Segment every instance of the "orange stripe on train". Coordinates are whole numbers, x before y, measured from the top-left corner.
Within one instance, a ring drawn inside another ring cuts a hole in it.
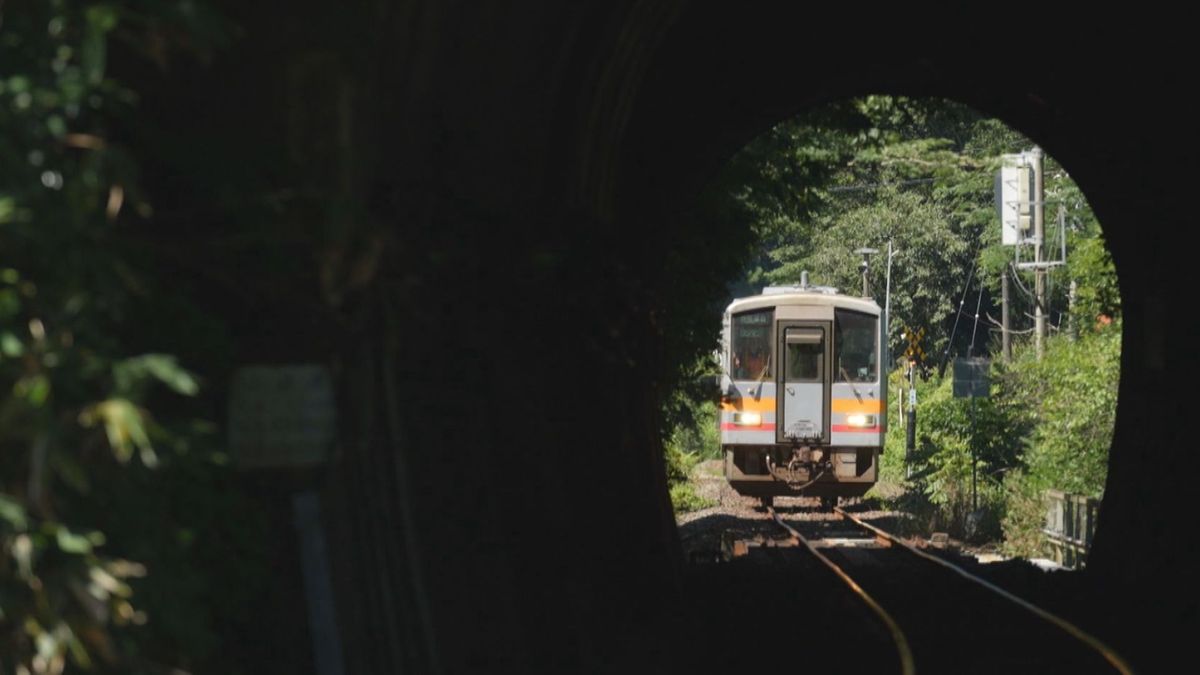
[[[755,399],[751,398],[742,398],[729,402],[722,402],[721,407],[723,411],[736,412],[776,412],[776,399],[772,398]],[[881,413],[882,405],[878,399],[865,399],[861,402],[855,399],[832,399],[832,412],[839,413]]]
[[[759,399],[747,398],[741,398],[728,402],[722,402],[721,407],[723,411],[736,412],[758,412],[760,413],[776,411],[776,398],[763,398]]]
[[[874,399],[865,399],[860,402],[855,399],[852,398],[848,399],[833,399],[832,404],[832,411],[836,413],[880,413],[882,406],[881,401]]]

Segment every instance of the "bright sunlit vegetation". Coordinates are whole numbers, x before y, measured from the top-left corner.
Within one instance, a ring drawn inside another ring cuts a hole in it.
[[[764,285],[796,283],[805,269],[815,282],[855,293],[861,285],[857,247],[885,249],[890,241],[898,252],[893,259],[889,348],[891,356],[890,428],[875,497],[914,513],[923,526],[973,540],[999,542],[1011,553],[1032,556],[1042,554],[1043,490],[1054,489],[1099,498],[1104,487],[1115,409],[1119,365],[1121,314],[1115,272],[1096,219],[1077,185],[1051,157],[1045,159],[1046,238],[1057,237],[1058,222],[1065,224],[1066,262],[1048,273],[1046,355],[1039,360],[1032,344],[1033,274],[1013,269],[1014,248],[1003,245],[993,183],[1003,155],[1029,150],[1035,144],[1000,122],[951,101],[872,96],[835,104],[780,123],[743,148],[710,190],[731,211],[730,227],[748,226],[758,238],[745,252],[744,274],[731,284],[731,296],[755,295]],[[702,459],[719,457],[714,408],[696,391],[675,396],[668,407],[668,459],[677,511],[703,507],[685,488],[688,468]],[[919,403],[916,448],[906,462],[905,435],[897,403],[903,396],[905,329],[925,329],[916,384]],[[973,402],[952,397],[950,363],[957,356],[991,357],[991,396]],[[1007,272],[1010,280],[1012,361],[1002,359],[1000,334],[1001,278]],[[882,306],[886,267],[880,254],[871,270],[873,294]],[[972,509],[971,454],[977,457],[978,509]]]

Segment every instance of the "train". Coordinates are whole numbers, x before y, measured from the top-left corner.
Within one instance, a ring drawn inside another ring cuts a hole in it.
[[[768,507],[776,496],[817,497],[827,509],[843,498],[862,496],[876,481],[887,428],[887,389],[883,355],[886,318],[873,298],[845,296],[833,288],[809,285],[805,273],[799,285],[765,287],[760,295],[735,299],[724,311],[720,358],[720,440],[724,457],[724,474],[733,490],[744,496],[757,497]]]

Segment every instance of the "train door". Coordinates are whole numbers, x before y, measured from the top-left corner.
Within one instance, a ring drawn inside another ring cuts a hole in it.
[[[831,342],[829,338],[831,329],[830,322],[806,321],[786,321],[779,324],[779,341],[777,353],[781,355],[780,366],[777,370],[777,418],[780,422],[776,427],[777,442],[829,443]]]

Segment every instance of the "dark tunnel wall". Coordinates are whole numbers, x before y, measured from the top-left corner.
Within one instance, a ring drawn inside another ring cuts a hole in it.
[[[655,645],[679,589],[681,565],[657,437],[657,413],[674,300],[687,296],[664,263],[679,251],[708,251],[736,239],[696,202],[703,184],[738,147],[786,116],[841,97],[880,92],[950,97],[999,117],[1041,143],[1082,185],[1103,225],[1120,277],[1125,321],[1119,407],[1108,488],[1088,577],[1093,591],[1111,598],[1114,625],[1144,637],[1137,654],[1152,664],[1183,648],[1169,638],[1196,622],[1195,544],[1185,542],[1196,462],[1187,406],[1197,373],[1187,247],[1179,244],[1192,207],[1186,184],[1196,142],[1187,110],[1164,103],[1163,94],[1188,90],[1190,74],[1172,58],[1115,53],[1099,46],[1073,52],[973,49],[942,44],[931,23],[905,33],[896,17],[873,17],[893,37],[845,39],[843,27],[863,25],[853,8],[838,15],[709,12],[677,2],[549,3],[537,10],[415,2],[400,4],[355,3],[337,12],[312,2],[287,31],[275,31],[269,12],[241,11],[257,51],[281,62],[315,49],[340,55],[356,89],[345,193],[367,206],[357,237],[383,243],[378,275],[346,292],[335,360],[340,368],[345,442],[322,484],[332,506],[328,522],[348,672],[667,670],[671,658]],[[314,46],[319,23],[336,15],[340,34]],[[727,275],[717,255],[708,281],[715,299]]]

